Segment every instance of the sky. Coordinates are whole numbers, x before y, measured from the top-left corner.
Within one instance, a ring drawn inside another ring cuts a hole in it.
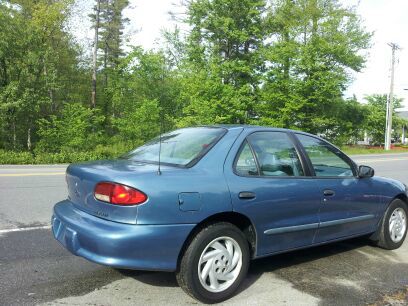
[[[393,42],[398,44],[401,48],[397,53],[397,62],[395,72],[395,78],[394,93],[399,97],[404,98],[404,107],[408,109],[408,91],[403,89],[408,89],[408,0],[346,0],[348,1],[341,1],[347,5],[357,5],[357,11],[362,18],[365,28],[369,31],[374,33],[372,40],[372,47],[369,52],[369,56],[366,64],[366,68],[360,73],[354,73],[354,81],[349,88],[346,95],[356,94],[360,101],[366,95],[376,93],[389,93],[390,86],[391,48],[388,43]]]
[[[393,42],[398,44],[401,48],[397,53],[397,63],[395,73],[394,93],[399,97],[404,98],[403,106],[408,109],[408,89],[408,73],[408,0],[340,0],[346,6],[355,6],[358,14],[362,17],[363,25],[367,31],[375,33],[372,39],[372,46],[369,52],[366,66],[361,72],[352,74],[354,80],[345,93],[345,97],[349,97],[355,94],[359,101],[364,101],[364,95],[389,93],[390,86],[391,48],[388,43]],[[158,44],[162,29],[171,29],[177,24],[170,16],[169,11],[181,11],[177,5],[181,0],[130,0],[130,6],[124,13],[131,21],[125,33],[130,45],[140,45],[146,48],[155,48]],[[87,16],[92,9],[93,1],[84,1],[78,8],[73,23],[77,25],[81,24],[81,31],[76,31],[78,38],[91,44],[93,35],[93,31],[83,31],[84,22],[86,23]]]

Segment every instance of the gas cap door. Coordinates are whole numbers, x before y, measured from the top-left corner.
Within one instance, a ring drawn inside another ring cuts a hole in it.
[[[179,207],[181,211],[199,211],[201,208],[202,204],[201,199],[201,195],[197,192],[182,192],[184,193],[179,193]]]

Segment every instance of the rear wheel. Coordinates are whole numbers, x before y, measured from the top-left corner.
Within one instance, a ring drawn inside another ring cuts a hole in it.
[[[403,243],[407,233],[407,218],[408,214],[407,207],[406,203],[399,199],[396,199],[391,203],[386,212],[382,221],[380,230],[379,239],[376,243],[379,247],[391,250],[399,248]]]
[[[179,284],[183,290],[193,297],[205,303],[213,303],[220,302],[231,297],[246,275],[249,263],[249,248],[245,237],[241,231],[235,226],[229,223],[222,222],[210,225],[202,230],[196,235],[187,248],[181,260],[179,270],[176,275]]]

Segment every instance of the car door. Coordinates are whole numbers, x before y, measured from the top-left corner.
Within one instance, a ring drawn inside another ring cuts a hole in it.
[[[378,215],[380,207],[380,196],[374,185],[374,181],[370,178],[358,178],[356,166],[349,158],[336,148],[328,143],[318,138],[308,135],[297,133],[296,135],[301,144],[308,158],[317,183],[320,189],[321,197],[321,207],[319,211],[319,228],[315,239],[315,243],[319,243],[349,236],[359,235],[373,231],[378,221]]]
[[[249,217],[256,228],[257,236],[257,256],[259,256],[305,246],[311,245],[318,227],[318,213],[320,206],[320,196],[319,189],[315,180],[308,176],[307,170],[303,167],[299,152],[295,145],[291,134],[279,131],[258,131],[242,137],[234,146],[230,152],[225,165],[225,173],[231,195],[234,211],[241,213]]]

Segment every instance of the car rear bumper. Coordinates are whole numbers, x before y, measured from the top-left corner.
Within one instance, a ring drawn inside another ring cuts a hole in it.
[[[195,225],[191,224],[157,225],[135,225],[112,222],[91,215],[76,208],[68,199],[56,204],[54,208],[54,214],[52,218],[52,230],[55,238],[67,249],[74,254],[100,264],[121,268],[147,270],[170,271],[176,270],[178,257],[183,244],[189,234]]]

